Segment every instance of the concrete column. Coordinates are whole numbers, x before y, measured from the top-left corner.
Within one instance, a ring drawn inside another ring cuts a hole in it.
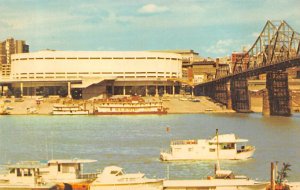
[[[126,90],[124,85],[123,88],[123,95],[126,95]]]
[[[68,82],[68,97],[71,98],[71,82]]]
[[[158,85],[156,85],[155,94],[156,97],[158,97]]]
[[[167,88],[165,84],[164,86],[164,95],[167,94],[166,89]]]
[[[23,82],[21,82],[20,85],[21,96],[23,96]]]
[[[146,84],[145,89],[145,93],[146,95],[144,96],[148,96],[148,86]]]
[[[175,96],[175,84],[173,84],[172,89],[173,96]]]

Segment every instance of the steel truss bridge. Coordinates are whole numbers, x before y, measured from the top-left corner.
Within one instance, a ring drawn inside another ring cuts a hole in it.
[[[248,84],[247,79],[257,77],[262,74],[266,74],[266,89],[263,94],[263,113],[269,115],[280,115],[287,116],[291,115],[291,99],[290,92],[288,88],[288,74],[284,71],[288,68],[300,66],[300,34],[293,29],[286,21],[267,21],[262,31],[255,42],[249,50],[237,57],[231,72],[229,66],[221,67],[217,69],[215,79],[201,84],[195,85],[194,90],[195,95],[202,95],[209,96],[215,100],[238,112],[250,112],[250,99],[248,89]]]

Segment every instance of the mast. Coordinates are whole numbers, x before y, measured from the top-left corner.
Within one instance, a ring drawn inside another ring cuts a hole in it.
[[[219,155],[219,144],[218,133],[218,129],[216,129],[216,133],[217,147],[217,162],[216,171],[220,170],[220,166]]]

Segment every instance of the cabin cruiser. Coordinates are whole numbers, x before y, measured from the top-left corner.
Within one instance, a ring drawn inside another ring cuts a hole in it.
[[[136,173],[128,174],[124,173],[123,169],[119,167],[115,166],[109,166],[105,168],[104,168],[103,172],[99,174],[96,180],[90,184],[90,190],[116,190],[114,189],[123,190],[159,190],[163,189],[162,184],[163,180],[161,179],[151,179],[145,178],[143,173]]]
[[[30,162],[26,161],[28,162],[22,162],[15,164],[4,165],[7,169],[7,173],[0,175],[0,189],[7,190],[57,190],[58,188],[54,183],[50,183],[46,181],[45,180],[41,175],[40,171],[48,166],[43,164],[39,162]]]
[[[249,146],[243,145],[238,148],[238,143],[245,143],[249,141],[246,139],[242,139],[238,138],[235,134],[222,134],[217,136],[217,135],[210,139],[186,140],[179,140],[171,141],[170,148],[168,151],[162,151],[160,154],[160,159],[163,161],[189,160],[217,160],[217,152],[219,152],[219,159],[236,160],[240,160],[247,159],[253,156],[255,150],[255,146]],[[216,141],[218,137],[218,142]],[[217,143],[219,144],[217,147]]]

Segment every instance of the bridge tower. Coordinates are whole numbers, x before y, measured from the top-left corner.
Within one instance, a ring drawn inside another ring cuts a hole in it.
[[[278,71],[274,71],[272,72],[268,72],[267,74],[266,89],[264,92],[263,97],[263,114],[266,115],[291,116],[291,98],[288,86],[288,76],[287,72]]]
[[[232,105],[232,109],[238,112],[243,113],[247,113],[251,112],[250,107],[250,100],[248,88],[248,82],[246,78],[245,77],[242,77],[238,78],[234,78],[230,80],[230,90]]]

